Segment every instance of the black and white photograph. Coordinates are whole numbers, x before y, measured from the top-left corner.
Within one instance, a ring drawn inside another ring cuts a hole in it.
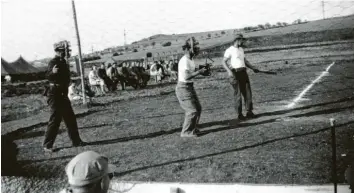
[[[1,193],[228,193],[354,193],[354,0],[112,0],[1,0]]]

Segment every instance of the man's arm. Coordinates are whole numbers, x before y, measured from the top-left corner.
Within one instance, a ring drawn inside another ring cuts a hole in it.
[[[56,68],[57,70],[57,67],[53,61],[50,61],[48,64],[48,66],[46,74],[47,79],[50,80],[50,81],[55,79],[56,75],[57,72],[54,73],[53,70],[53,68]]]
[[[250,64],[250,63],[246,58],[244,59],[246,67],[250,68],[251,69],[256,73],[260,72],[259,71],[257,68]]]
[[[229,58],[224,57],[222,63],[222,64],[224,68],[227,72],[230,77],[233,76],[232,72],[229,67],[227,63],[229,59]]]
[[[199,70],[194,72],[191,72],[187,70],[185,71],[186,73],[186,78],[185,76],[186,80],[190,80],[200,74],[206,71],[206,70],[207,69],[203,68]]]

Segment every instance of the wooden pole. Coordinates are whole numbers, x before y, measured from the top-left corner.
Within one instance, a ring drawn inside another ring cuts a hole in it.
[[[75,5],[74,0],[72,0],[73,17],[74,19],[75,26],[77,39],[78,47],[79,63],[80,67],[81,81],[82,88],[83,104],[86,104],[86,97],[85,88],[84,75],[84,71],[82,63],[82,61],[81,46],[79,33],[77,21]]]
[[[330,121],[331,129],[332,147],[332,176],[334,184],[334,193],[337,193],[337,173],[336,156],[336,143],[335,126],[335,119],[331,118]]]

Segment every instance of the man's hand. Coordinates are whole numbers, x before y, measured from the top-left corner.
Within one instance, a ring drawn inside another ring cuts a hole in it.
[[[233,77],[233,75],[232,71],[228,70],[227,72],[229,77]]]
[[[55,74],[57,73],[59,69],[58,69],[57,65],[54,65],[53,70],[52,68],[52,73]]]
[[[198,70],[198,73],[201,74],[205,73],[207,70],[206,68],[200,68],[202,69]]]
[[[257,73],[261,71],[257,69],[253,69],[254,73]]]

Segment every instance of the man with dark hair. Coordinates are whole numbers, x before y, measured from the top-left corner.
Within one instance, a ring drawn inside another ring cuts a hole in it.
[[[108,158],[97,153],[92,151],[86,151],[75,156],[67,165],[65,169],[66,174],[68,179],[68,187],[61,191],[60,193],[107,193],[112,179],[117,166],[108,163]]]
[[[112,91],[112,86],[113,84],[109,77],[107,76],[107,72],[105,66],[105,65],[106,64],[102,63],[100,68],[99,68],[97,72],[99,77],[104,83],[106,86],[108,90],[108,91]],[[112,64],[108,64],[110,68],[110,66]]]
[[[49,87],[46,95],[48,98],[47,102],[50,108],[50,117],[48,125],[43,144],[44,150],[49,152],[53,152],[53,145],[57,135],[62,118],[63,119],[68,129],[68,133],[71,140],[73,146],[78,146],[86,144],[81,140],[79,135],[78,128],[75,115],[72,108],[71,103],[68,97],[68,89],[70,82],[70,71],[69,66],[67,60],[70,56],[70,51],[67,41],[62,41],[53,45],[56,54],[54,58],[49,62],[48,67],[46,74],[47,78],[49,81]]]
[[[113,66],[108,66],[107,71],[107,75],[110,80],[111,84],[112,84],[111,87],[112,91],[116,91],[117,90],[118,78],[118,73],[116,65],[116,62],[115,62],[111,65]]]
[[[180,60],[178,66],[178,82],[176,86],[176,95],[180,104],[181,108],[185,110],[185,117],[180,136],[183,137],[197,137],[199,131],[197,128],[201,114],[202,108],[193,85],[193,79],[197,76],[204,73],[207,70],[204,68],[197,70],[196,66],[193,59],[199,52],[198,43],[193,36],[187,40],[185,44],[182,48],[185,54]]]
[[[246,118],[252,118],[255,116],[252,111],[253,110],[252,95],[250,83],[246,68],[247,67],[251,69],[256,73],[260,71],[251,65],[245,57],[243,48],[246,38],[244,38],[242,34],[238,34],[234,40],[233,45],[228,48],[225,52],[224,57],[222,64],[228,73],[230,82],[234,90],[235,102],[235,108],[237,112],[237,120],[246,120],[242,113],[242,101],[241,94],[243,95],[245,102],[246,111],[247,111]],[[226,63],[230,60],[230,64]]]
[[[125,81],[124,73],[125,69],[124,71],[125,66],[124,68],[123,63],[119,63],[117,66],[117,76],[118,80],[120,83],[122,90],[125,90]]]

